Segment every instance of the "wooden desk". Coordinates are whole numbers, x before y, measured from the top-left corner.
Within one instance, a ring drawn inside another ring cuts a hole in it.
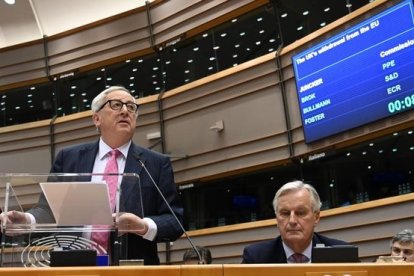
[[[359,264],[303,264],[289,265],[285,264],[263,265],[220,264],[214,265],[181,265],[159,266],[130,266],[108,267],[66,267],[24,268],[19,267],[11,268],[0,268],[0,275],[5,276],[109,276],[208,276],[312,276],[409,276],[414,275],[414,263],[401,264],[393,263],[387,264],[365,263]]]
[[[223,276],[273,276],[277,275],[284,276],[401,276],[409,276],[414,275],[414,263],[389,263],[384,264],[370,263],[353,263],[351,264],[300,264],[290,265],[280,264],[258,265],[224,265]]]

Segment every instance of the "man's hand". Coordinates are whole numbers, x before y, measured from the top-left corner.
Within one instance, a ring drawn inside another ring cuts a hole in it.
[[[141,218],[131,213],[120,213],[118,218],[118,222],[117,226],[118,228],[118,232],[120,236],[127,233],[133,233],[142,236],[146,234],[148,230],[148,226],[146,222]],[[116,214],[113,214],[114,219],[116,216]]]
[[[2,229],[7,226],[9,225],[18,224],[26,225],[30,224],[30,220],[25,213],[13,210],[6,213],[1,213],[0,216],[1,227]],[[19,233],[18,229],[22,229],[21,228],[25,229],[27,227],[23,226],[24,227],[20,226],[20,227],[6,231],[6,235],[11,236],[15,236],[19,234]]]

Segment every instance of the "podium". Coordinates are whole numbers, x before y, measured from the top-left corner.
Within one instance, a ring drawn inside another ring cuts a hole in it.
[[[122,192],[122,186],[118,185],[113,205],[111,206],[107,183],[103,179],[107,177],[117,177],[121,179],[118,183],[135,185],[141,190],[141,184],[139,176],[133,173],[113,174],[71,173],[73,174],[0,174],[0,206],[3,218],[1,224],[1,244],[0,267],[43,267],[54,266],[119,265],[120,262],[131,261],[125,249],[128,243],[127,232],[144,230],[127,224],[121,219],[125,208],[120,204],[125,196]],[[108,249],[91,239],[92,234],[106,232],[109,236]],[[137,212],[144,217],[142,202],[137,202]],[[134,264],[144,262],[141,260],[134,260]],[[7,213],[10,220],[4,219]]]

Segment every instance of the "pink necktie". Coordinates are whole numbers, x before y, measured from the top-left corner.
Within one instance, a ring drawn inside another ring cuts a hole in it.
[[[112,210],[114,210],[115,204],[115,199],[117,190],[118,182],[118,175],[105,175],[108,174],[118,174],[118,169],[117,158],[121,153],[117,150],[115,149],[110,152],[109,153],[109,158],[106,165],[104,172],[103,180],[105,180],[108,186],[110,198],[110,201]]]
[[[115,149],[109,152],[109,156],[104,172],[103,180],[105,180],[108,186],[109,193],[110,199],[110,204],[113,211],[115,206],[115,201],[118,183],[118,175],[106,175],[109,174],[117,174],[118,170],[117,157],[122,153]],[[109,233],[108,231],[94,231],[92,234],[91,239],[100,245],[106,250],[108,249]],[[98,229],[99,227],[94,226]]]

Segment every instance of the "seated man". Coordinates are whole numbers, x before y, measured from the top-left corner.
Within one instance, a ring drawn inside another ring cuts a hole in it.
[[[402,260],[408,262],[414,262],[414,234],[412,230],[408,229],[404,229],[398,233],[392,238],[391,243],[391,256],[397,256],[402,257]]]
[[[312,262],[312,248],[319,244],[324,244],[325,246],[340,245],[349,245],[346,242],[326,237],[314,232],[314,228],[318,223],[320,219],[320,210],[321,204],[319,195],[313,187],[300,181],[295,181],[284,184],[277,192],[273,201],[273,205],[280,234],[277,238],[270,240],[256,243],[248,246],[244,249],[242,263],[307,263]]]
[[[196,248],[200,255],[201,259],[201,263],[200,262],[199,256],[195,250],[191,248],[187,250],[186,251],[183,256],[183,260],[184,264],[210,264],[212,263],[212,256],[210,251],[207,247],[196,246]]]

